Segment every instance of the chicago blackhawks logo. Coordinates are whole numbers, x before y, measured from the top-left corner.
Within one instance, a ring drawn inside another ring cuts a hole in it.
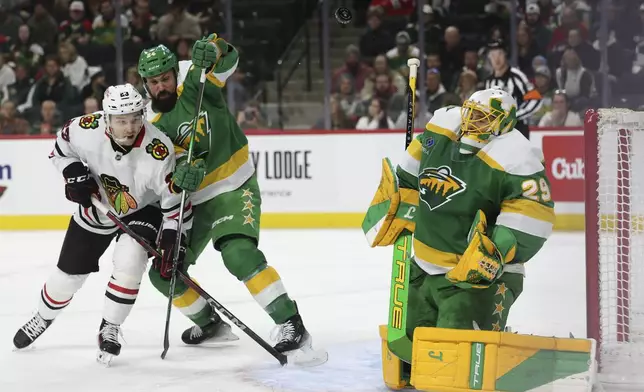
[[[109,201],[117,214],[126,214],[131,209],[137,209],[137,202],[129,193],[129,187],[121,184],[117,178],[104,174],[103,173],[100,177],[101,182],[108,196]]]
[[[94,129],[98,128],[99,122],[98,120],[101,118],[101,114],[92,114],[81,117],[79,121],[79,126],[84,129]]]
[[[146,146],[146,152],[150,154],[154,159],[159,160],[163,160],[169,155],[169,151],[167,146],[158,139],[154,138],[151,143]]]
[[[427,168],[422,171],[419,176],[420,194],[420,199],[428,206],[431,211],[449,202],[455,196],[466,190],[466,184],[459,178],[453,175],[450,167],[446,166],[442,166],[437,168]]]

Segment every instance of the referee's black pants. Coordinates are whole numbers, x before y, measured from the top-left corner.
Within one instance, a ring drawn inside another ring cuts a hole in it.
[[[529,140],[529,134],[530,132],[528,124],[522,121],[517,121],[515,128],[518,130]]]

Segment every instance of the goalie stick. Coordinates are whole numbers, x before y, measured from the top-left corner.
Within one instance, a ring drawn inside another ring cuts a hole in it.
[[[222,314],[235,325],[269,353],[283,366],[288,363],[287,357],[276,350],[258,335],[255,332],[210,295],[183,272],[177,269],[176,276],[180,279],[187,285],[193,289],[209,303],[214,309]],[[115,214],[97,199],[92,196],[92,204],[117,226],[142,246],[147,251],[155,257],[161,257],[161,253],[135,232]]]
[[[390,285],[390,297],[388,323],[387,340],[389,350],[401,359],[410,360],[412,352],[412,341],[407,337],[406,327],[408,295],[411,251],[412,247],[412,232],[405,230],[400,233],[394,244]],[[418,69],[420,65],[419,59],[411,58],[406,62],[409,68],[409,76],[407,94],[407,105],[405,151],[413,141],[413,135],[415,115],[416,81]]]

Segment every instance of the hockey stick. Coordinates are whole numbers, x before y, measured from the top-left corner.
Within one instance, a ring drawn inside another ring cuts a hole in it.
[[[405,229],[395,241],[394,246],[390,287],[390,296],[387,341],[389,350],[395,355],[406,361],[411,361],[412,343],[406,333],[408,293],[410,266],[409,258],[411,257],[412,243],[412,233]],[[415,98],[417,73],[420,62],[417,58],[410,58],[407,63],[409,68],[409,76],[407,96],[407,116],[405,146],[406,151],[413,139],[413,135],[415,115]]]
[[[177,237],[175,243],[169,292],[164,335],[163,350],[161,355],[161,359],[165,359],[169,348],[169,327],[173,300],[176,283],[177,267],[180,251],[184,210],[187,197],[187,191],[182,189],[179,214],[177,226]],[[204,91],[206,78],[206,70],[204,67],[201,71],[199,83],[199,91],[197,99],[195,117],[193,121],[193,126],[190,132],[190,136],[187,159],[188,164],[191,164],[194,148],[194,141],[200,113]]]
[[[287,357],[283,354],[277,351],[249,327],[235,316],[226,308],[209,294],[182,271],[178,270],[177,275],[184,283],[193,289],[209,303],[214,309],[222,314],[235,325],[279,361],[281,365],[287,365]],[[155,257],[162,257],[161,253],[135,232],[123,221],[96,198],[92,196],[92,204],[117,226],[143,247],[148,252]]]

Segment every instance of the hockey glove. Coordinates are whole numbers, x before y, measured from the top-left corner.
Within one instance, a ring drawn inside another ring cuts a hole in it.
[[[66,167],[62,173],[66,181],[65,188],[65,195],[67,199],[75,203],[79,203],[86,208],[92,207],[91,198],[93,194],[100,196],[98,185],[94,178],[91,175],[88,168],[80,162],[74,162]]]
[[[513,260],[516,252],[516,239],[510,230],[502,226],[496,227],[491,238],[486,235],[487,225],[486,217],[483,211],[479,210],[476,215],[468,236],[469,245],[456,266],[446,274],[446,278],[457,286],[463,288],[487,288],[502,275],[504,265]]]
[[[216,65],[223,53],[228,52],[228,44],[222,39],[217,37],[217,35],[213,33],[208,36],[196,41],[193,46],[192,51],[192,63],[196,66],[202,68],[209,69],[214,65]]]
[[[162,259],[155,258],[153,262],[153,268],[159,271],[161,278],[168,280],[172,277],[173,260],[174,256],[174,251],[177,235],[177,231],[172,229],[165,229],[162,233],[160,244]],[[182,234],[180,243],[179,256],[177,262],[177,270],[181,270],[182,268],[186,253],[186,237]]]
[[[363,221],[362,228],[370,247],[381,246],[387,246],[393,244],[403,230],[415,231],[414,214],[418,206],[419,194],[417,190],[405,188],[399,188],[397,176],[389,159],[384,157],[382,164],[382,174],[379,186]]]
[[[185,159],[177,164],[172,179],[173,184],[180,188],[189,192],[193,192],[197,191],[206,174],[206,165],[203,159],[195,159],[190,165]]]

